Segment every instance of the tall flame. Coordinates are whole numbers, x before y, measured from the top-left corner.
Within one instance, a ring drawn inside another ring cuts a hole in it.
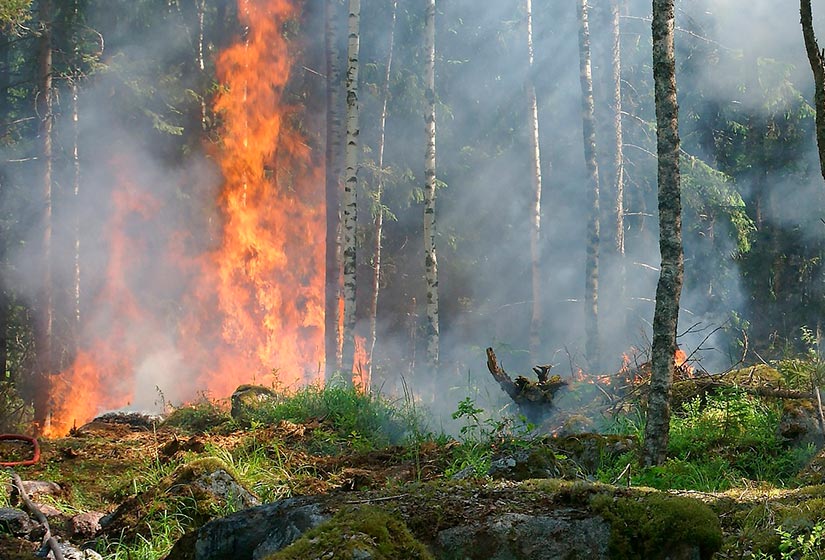
[[[154,258],[138,236],[130,235],[129,221],[139,220],[151,227],[162,205],[130,181],[119,179],[113,195],[113,213],[105,228],[110,245],[104,285],[94,303],[95,312],[87,318],[86,333],[72,366],[58,376],[52,392],[53,416],[47,435],[64,435],[72,425],[86,422],[103,410],[133,405],[145,369],[164,369],[163,373],[147,374],[155,382],[160,376],[177,399],[191,399],[203,392],[224,397],[242,382],[275,383],[287,386],[316,380],[322,368],[324,311],[324,210],[321,187],[323,170],[313,165],[309,147],[294,125],[297,111],[283,102],[292,61],[282,27],[298,14],[291,0],[238,0],[239,21],[247,29],[243,38],[220,54],[215,65],[222,87],[213,108],[222,119],[221,142],[212,155],[220,167],[224,181],[217,201],[222,217],[219,241],[208,252],[188,257],[181,248],[190,232],[171,233],[161,247],[166,267],[179,273],[181,308],[170,330],[168,312],[144,303],[135,268]]]

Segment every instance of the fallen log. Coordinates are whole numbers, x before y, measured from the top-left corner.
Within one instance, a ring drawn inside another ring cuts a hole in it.
[[[568,384],[557,375],[550,376],[549,372],[552,366],[548,365],[540,365],[533,368],[538,380],[532,381],[523,376],[517,376],[514,381],[507,372],[500,365],[492,348],[487,348],[487,367],[493,377],[498,383],[504,392],[513,400],[525,417],[532,421],[536,421],[546,414],[552,404],[555,393]]]

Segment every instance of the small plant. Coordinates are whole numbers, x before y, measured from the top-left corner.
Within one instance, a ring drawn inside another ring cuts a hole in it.
[[[808,530],[803,529],[789,530],[779,526],[775,530],[780,538],[779,551],[779,560],[825,560],[825,519],[818,522]],[[772,560],[777,557],[761,551],[752,556],[757,560]]]

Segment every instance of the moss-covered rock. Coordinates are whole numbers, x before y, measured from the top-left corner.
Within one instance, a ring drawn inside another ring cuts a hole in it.
[[[383,510],[373,507],[359,507],[344,509],[335,514],[331,519],[306,533],[299,539],[286,548],[265,557],[264,560],[305,560],[315,558],[333,558],[345,560],[432,560],[433,556],[429,552],[426,547],[415,539],[403,521]]]
[[[591,500],[591,508],[611,524],[610,558],[633,558],[658,559],[693,558],[698,551],[698,558],[709,559],[722,546],[722,534],[719,518],[710,508],[698,500],[676,496],[670,496],[659,492],[623,497],[605,493],[596,494]]]
[[[254,412],[265,406],[270,405],[276,401],[277,395],[272,389],[257,385],[245,384],[238,387],[231,396],[231,408],[230,413],[232,418],[241,425],[248,425],[250,422],[250,415],[254,415]]]
[[[213,457],[206,457],[191,462],[180,467],[153,487],[125,501],[112,513],[102,518],[100,522],[103,534],[122,535],[127,538],[139,535],[150,535],[159,523],[166,523],[169,516],[182,521],[183,529],[199,527],[209,520],[234,511],[258,505],[258,500],[238,481],[233,469],[221,460]]]

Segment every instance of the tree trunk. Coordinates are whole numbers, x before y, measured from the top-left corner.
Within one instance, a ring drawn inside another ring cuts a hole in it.
[[[428,0],[426,8],[426,19],[425,28],[427,61],[425,74],[426,96],[426,112],[425,116],[426,130],[424,209],[425,273],[427,288],[426,312],[427,316],[427,358],[429,367],[435,369],[439,362],[439,305],[435,207],[436,195],[436,122],[435,87],[435,0]]]
[[[816,114],[815,121],[816,137],[820,162],[821,174],[825,179],[825,57],[819,47],[816,39],[812,21],[811,0],[800,0],[801,23],[806,51],[813,74],[815,84],[814,103]]]
[[[338,107],[340,74],[337,44],[337,0],[325,0],[325,27],[326,79],[326,133],[325,166],[326,224],[325,273],[325,379],[330,380],[336,371],[341,369],[342,363],[339,341],[339,311],[341,274],[340,241],[340,142],[341,122]]]
[[[380,284],[383,225],[384,213],[382,203],[382,199],[384,183],[384,156],[386,124],[394,44],[394,38],[397,15],[397,0],[392,0],[391,22],[387,60],[382,91],[382,107],[379,126],[378,157],[377,166],[378,170],[375,197],[375,204],[377,208],[375,219],[373,257],[372,296],[369,313],[370,326],[368,354],[368,363],[367,378],[363,386],[368,387],[372,374],[374,352],[377,338],[377,312]]]
[[[347,376],[351,382],[354,363],[355,345],[354,334],[356,314],[356,261],[357,189],[359,118],[358,91],[359,65],[359,54],[360,0],[349,0],[347,66],[346,84],[347,92],[347,124],[344,198],[343,203],[343,284],[344,312],[342,357],[344,371],[351,372]]]
[[[619,295],[619,304],[622,314],[625,315],[626,283],[625,243],[624,220],[624,167],[623,144],[622,109],[621,58],[621,35],[620,18],[621,0],[612,0],[611,8],[612,16],[612,75],[613,97],[614,133],[614,184],[615,206],[615,246],[618,269]],[[625,325],[624,319],[620,324]]]
[[[207,78],[205,70],[204,44],[205,40],[204,18],[205,16],[205,4],[206,0],[195,0],[198,25],[197,54],[197,64],[202,86],[207,85]],[[206,131],[208,127],[207,122],[207,106],[206,97],[204,89],[200,89],[199,93],[200,99],[200,121],[202,131]]]
[[[599,343],[598,312],[598,286],[600,235],[599,174],[596,151],[595,122],[595,111],[590,54],[590,43],[587,0],[580,0],[578,5],[579,29],[580,77],[582,95],[582,110],[584,153],[587,175],[587,240],[585,270],[585,312],[586,358],[591,370],[598,367],[600,350]]]
[[[52,104],[53,100],[52,73],[52,0],[41,0],[39,11],[41,30],[38,48],[38,90],[36,103],[37,113],[40,120],[39,133],[40,137],[41,225],[41,285],[37,304],[36,323],[36,348],[38,364],[34,386],[34,410],[35,420],[40,430],[47,429],[50,415],[50,376],[54,370],[53,349],[54,297],[52,282],[52,180],[53,150],[52,146],[53,126]]]
[[[73,168],[72,187],[72,195],[74,199],[76,208],[80,208],[81,172],[81,167],[79,155],[79,115],[78,82],[79,77],[77,73],[71,80],[72,141],[72,162]],[[79,212],[75,212],[73,224],[74,250],[73,306],[72,337],[73,343],[76,347],[79,335],[81,320],[81,248]]]
[[[652,25],[653,47],[653,63],[657,128],[659,234],[661,260],[660,274],[656,294],[655,312],[653,321],[652,366],[644,444],[643,464],[648,466],[661,464],[666,458],[670,417],[670,401],[674,370],[679,303],[683,279],[683,256],[681,230],[681,213],[678,118],[674,44],[674,0],[654,0]]]
[[[542,182],[538,116],[536,92],[533,78],[534,68],[534,55],[532,35],[532,0],[526,0],[526,32],[528,55],[528,72],[526,85],[529,116],[530,156],[532,187],[532,197],[530,211],[530,239],[531,261],[532,303],[529,342],[530,352],[533,359],[537,360],[541,345],[541,328],[543,323],[541,289],[542,284],[540,238],[541,240],[541,202]]]

